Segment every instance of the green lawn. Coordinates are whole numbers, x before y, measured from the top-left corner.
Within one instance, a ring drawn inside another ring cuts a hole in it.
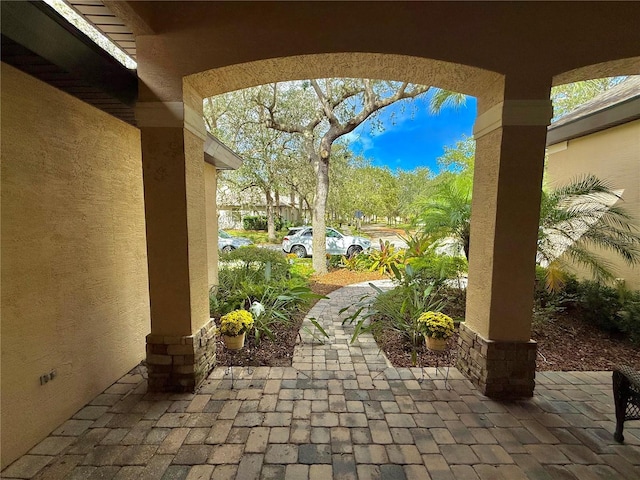
[[[268,236],[267,232],[263,230],[256,231],[238,230],[234,230],[230,229],[225,231],[234,236],[243,237],[251,239],[255,244],[261,244],[268,243]],[[287,232],[285,231],[277,231],[276,234],[276,243],[281,243],[283,238]]]

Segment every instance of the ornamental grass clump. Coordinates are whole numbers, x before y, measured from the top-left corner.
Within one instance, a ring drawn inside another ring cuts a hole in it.
[[[441,339],[447,339],[453,335],[454,331],[454,322],[450,317],[440,312],[428,311],[421,314],[418,320],[421,329],[425,336]]]
[[[234,337],[245,333],[253,327],[254,321],[252,314],[248,311],[244,310],[235,310],[221,317],[220,333],[227,336]]]

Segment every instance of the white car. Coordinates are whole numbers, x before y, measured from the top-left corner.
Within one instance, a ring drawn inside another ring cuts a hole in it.
[[[240,247],[245,246],[252,245],[253,243],[250,239],[243,237],[236,237],[231,235],[223,230],[219,230],[218,235],[218,248],[223,252],[227,253]]]
[[[370,240],[362,237],[345,235],[332,228],[326,228],[326,253],[333,255],[342,255],[349,258],[361,252],[370,248],[371,244]],[[285,253],[292,253],[301,258],[307,257],[312,255],[312,237],[313,231],[312,227],[306,227],[301,229],[294,234],[285,236],[282,243],[282,248]]]

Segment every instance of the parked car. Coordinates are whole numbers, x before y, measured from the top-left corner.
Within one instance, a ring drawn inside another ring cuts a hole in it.
[[[308,226],[297,226],[289,228],[288,232],[286,236],[291,236],[295,235],[301,231],[302,230],[307,228],[311,228]]]
[[[345,235],[332,228],[326,228],[326,250],[328,254],[335,255],[342,255],[350,257],[370,248],[371,242],[367,239],[362,237]],[[292,235],[285,236],[282,243],[282,248],[285,253],[292,253],[301,258],[307,257],[312,255],[312,239],[313,231],[312,227],[305,227],[300,229]]]
[[[252,245],[253,243],[250,239],[243,237],[236,237],[231,235],[223,230],[218,230],[218,247],[221,251],[226,253],[231,251],[237,248],[244,246]]]

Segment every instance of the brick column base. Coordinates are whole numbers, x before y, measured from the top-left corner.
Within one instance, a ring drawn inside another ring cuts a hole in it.
[[[148,378],[148,391],[163,392],[193,392],[207,376],[214,367],[216,359],[216,344],[215,339],[217,332],[213,318],[195,334],[188,336],[166,336],[150,334],[146,336],[146,342]]]
[[[532,397],[535,385],[535,379],[536,342],[532,340],[528,342],[508,342],[487,340],[482,337],[461,323],[459,330],[457,368],[479,388],[485,396],[496,398]]]

